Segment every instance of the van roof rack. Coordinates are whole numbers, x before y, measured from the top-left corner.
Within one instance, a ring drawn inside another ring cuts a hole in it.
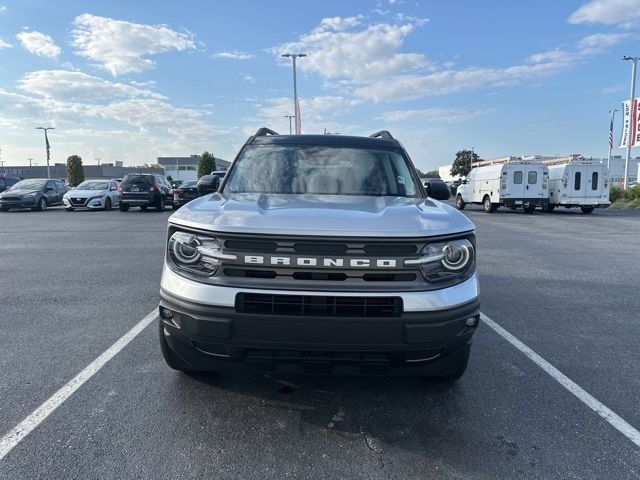
[[[256,136],[278,135],[280,135],[278,133],[266,127],[261,127],[263,128],[259,128],[255,135]]]
[[[394,138],[389,131],[385,130],[381,130],[369,136],[372,138],[382,138],[386,139],[393,140]]]

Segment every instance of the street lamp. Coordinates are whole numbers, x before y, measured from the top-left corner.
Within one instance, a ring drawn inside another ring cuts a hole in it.
[[[55,129],[54,127],[36,127],[36,129],[39,129],[44,131],[45,139],[46,153],[47,163],[47,178],[51,179],[50,172],[50,145],[48,139],[47,131]]]
[[[292,118],[295,118],[295,115],[285,115],[284,117],[289,119],[289,133],[291,136],[292,132]]]
[[[636,73],[638,61],[640,57],[636,56],[624,56],[622,60],[628,61],[632,61],[631,95],[630,100],[630,105],[631,111],[630,117],[632,122],[636,122],[638,120],[634,116],[633,106],[635,95]],[[625,163],[624,180],[624,190],[628,189],[628,169],[631,152],[632,132],[633,129],[629,125],[626,143],[627,143],[627,147]]]
[[[297,91],[296,63],[296,59],[300,57],[304,57],[308,56],[304,53],[287,53],[280,55],[283,57],[292,58],[293,64],[293,75],[294,97],[294,109],[296,121],[295,124],[295,131],[298,136],[301,132],[301,126],[300,111],[298,102]]]

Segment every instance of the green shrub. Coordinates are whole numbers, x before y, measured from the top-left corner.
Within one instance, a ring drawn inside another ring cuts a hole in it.
[[[626,191],[625,192],[625,198],[630,201],[639,200],[640,200],[640,184],[639,184],[630,188]]]
[[[610,192],[609,199],[611,203],[614,203],[622,199],[624,199],[625,195],[625,194],[624,190],[616,186],[611,185],[613,186],[610,187]]]

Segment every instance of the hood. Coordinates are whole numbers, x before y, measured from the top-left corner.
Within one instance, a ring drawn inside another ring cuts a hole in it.
[[[0,196],[17,197],[32,193],[38,193],[42,191],[39,189],[9,189],[11,190],[6,190],[1,193],[0,192]]]
[[[96,190],[69,190],[66,194],[67,197],[74,198],[87,198],[91,197],[100,196],[108,192],[105,190],[98,191]]]
[[[187,204],[170,217],[169,222],[177,225],[219,232],[306,235],[358,236],[369,237],[374,236],[415,237],[442,235],[470,231],[476,227],[465,216],[450,206],[431,199],[419,198],[327,195],[238,194],[228,196],[216,193],[199,198]]]

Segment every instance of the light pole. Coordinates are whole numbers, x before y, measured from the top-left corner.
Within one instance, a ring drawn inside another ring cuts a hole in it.
[[[97,165],[100,166],[100,163],[102,159],[102,157],[96,157]]]
[[[304,57],[308,56],[304,53],[285,53],[280,56],[293,59],[293,74],[294,96],[294,109],[296,121],[295,124],[295,131],[298,136],[301,132],[301,123],[300,112],[297,94],[297,88],[296,65],[296,59],[300,57]]]
[[[609,110],[610,115],[611,114],[609,134],[608,143],[608,153],[607,170],[610,171],[610,166],[611,155],[613,144],[613,132],[615,112],[619,111],[616,109],[612,109],[614,110]]]
[[[295,115],[285,115],[284,117],[289,119],[289,133],[291,136],[292,132],[292,118],[295,118]]]
[[[32,165],[32,163],[33,159],[31,158],[28,159],[29,163],[30,168]]]
[[[628,190],[628,169],[631,152],[632,132],[633,130],[632,125],[637,122],[637,118],[634,118],[634,107],[636,77],[637,63],[640,58],[637,56],[633,57],[624,55],[623,60],[632,61],[631,95],[630,100],[630,115],[631,125],[629,125],[627,139],[627,147],[625,163],[624,178],[624,189]]]
[[[53,127],[36,127],[36,129],[39,129],[44,131],[45,139],[46,153],[47,163],[47,178],[51,179],[50,172],[50,145],[48,139],[47,131],[49,130],[56,129]]]

